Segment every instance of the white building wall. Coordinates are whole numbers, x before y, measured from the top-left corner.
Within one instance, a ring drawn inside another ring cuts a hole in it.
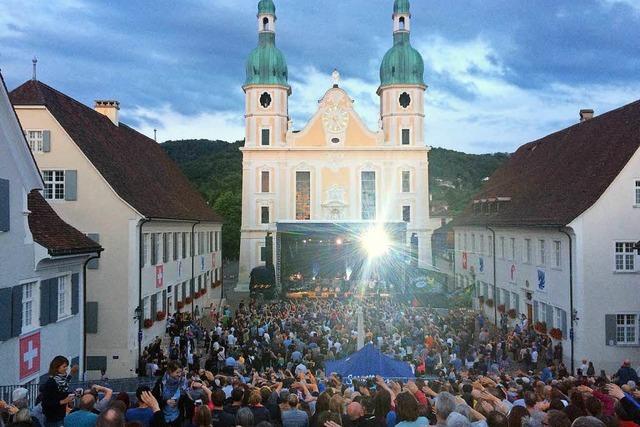
[[[625,358],[631,359],[636,367],[640,362],[640,348],[638,319],[640,315],[640,257],[636,252],[634,256],[635,267],[633,272],[615,272],[615,242],[640,242],[640,206],[635,205],[635,181],[640,179],[640,152],[636,152],[630,161],[597,202],[569,225],[575,230],[578,242],[578,260],[576,272],[576,295],[579,302],[577,306],[576,337],[576,355],[578,359],[587,358],[593,361],[597,371],[604,369],[609,373],[617,369]],[[605,318],[609,314],[631,314],[636,316],[635,345],[613,345],[607,340]]]

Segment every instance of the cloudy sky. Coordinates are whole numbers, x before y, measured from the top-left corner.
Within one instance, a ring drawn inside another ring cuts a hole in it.
[[[429,145],[474,152],[511,151],[523,143],[577,122],[579,108],[594,108],[598,114],[640,98],[640,0],[412,0],[412,41],[425,58],[425,79],[428,85],[426,137]],[[202,138],[234,140],[242,138],[244,60],[257,41],[255,17],[257,0],[2,0],[0,7],[0,66],[10,90],[31,77],[31,58],[38,56],[38,78],[42,81],[89,105],[97,98],[112,98],[121,101],[123,119],[150,136],[157,127],[159,139]],[[296,128],[301,128],[315,110],[317,101],[331,84],[330,73],[336,67],[343,75],[343,85],[356,101],[356,108],[372,129],[377,126],[379,67],[383,55],[392,44],[391,21],[392,0],[278,0],[277,44],[286,55],[293,92],[289,109]]]

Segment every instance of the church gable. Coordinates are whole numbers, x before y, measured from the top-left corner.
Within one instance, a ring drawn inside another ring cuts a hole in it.
[[[318,110],[306,126],[301,132],[289,134],[288,139],[291,147],[308,148],[317,147],[338,148],[353,147],[374,147],[382,145],[382,133],[371,132],[353,108],[353,101],[344,90],[334,85],[334,87],[328,90],[319,102]]]

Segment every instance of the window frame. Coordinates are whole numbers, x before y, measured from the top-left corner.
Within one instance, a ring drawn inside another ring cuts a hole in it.
[[[480,255],[484,255],[484,248],[485,244],[484,240],[485,238],[484,234],[480,234],[479,237],[479,247],[480,245],[479,253]]]
[[[42,172],[42,177],[44,185],[43,192],[43,196],[46,200],[55,201],[65,201],[66,185],[66,175],[65,170],[57,169],[43,169]],[[58,189],[61,188],[62,195],[58,198]],[[58,174],[62,174],[62,181],[58,180]],[[47,179],[47,174],[51,173],[51,179]]]
[[[266,225],[270,224],[271,220],[270,215],[270,207],[266,205],[261,205],[260,208],[260,222],[262,225]],[[266,213],[266,218],[265,217],[265,211]],[[265,218],[266,220],[266,222],[265,223]]]
[[[45,130],[43,129],[40,130],[36,129],[29,129],[25,131],[25,136],[30,149],[34,153],[44,153],[44,134]],[[41,134],[39,140],[35,141],[38,145],[35,150],[32,144],[31,134],[32,132]]]
[[[377,217],[377,172],[374,170],[362,170],[360,173],[360,203],[361,219],[366,221],[368,220],[375,221]],[[365,188],[365,186],[370,186],[373,182],[373,188]],[[364,179],[366,175],[367,179]]]
[[[636,259],[637,255],[635,249],[634,251],[635,242],[618,240],[614,242],[614,248],[613,265],[615,273],[634,273],[638,272]],[[622,268],[618,268],[618,264],[619,256],[621,257],[621,262]],[[621,245],[623,250],[618,252],[618,245]],[[627,268],[629,259],[631,263],[631,268]]]
[[[411,171],[409,170],[402,170],[401,173],[401,192],[406,194],[407,193],[411,193]]]
[[[546,265],[546,240],[544,239],[539,239],[538,242],[538,249],[539,249],[538,253],[539,261],[539,265],[544,266]]]
[[[411,223],[411,205],[402,205],[402,221],[407,223]]]
[[[634,178],[634,206],[636,207],[640,207],[640,178],[636,178],[635,180]]]
[[[270,193],[271,186],[270,183],[270,171],[268,170],[261,170],[260,173],[260,192],[263,193]]]
[[[562,267],[562,242],[559,240],[554,240],[553,242],[554,258],[554,268],[557,269],[561,269]]]
[[[524,247],[523,254],[523,263],[527,264],[531,264],[532,252],[531,238],[525,238],[523,243]]]
[[[410,146],[412,137],[411,132],[411,128],[402,128],[400,138],[401,136],[401,145],[404,146]],[[405,138],[406,135],[406,140]]]
[[[261,127],[260,140],[260,146],[265,147],[271,146],[271,129],[268,127],[263,127],[262,129]],[[265,134],[266,136],[266,141],[267,143],[265,145]]]
[[[617,345],[628,346],[633,346],[638,345],[639,341],[639,323],[638,321],[640,316],[636,313],[616,313],[616,332],[615,337]],[[633,330],[634,338],[633,340],[628,339],[628,334],[630,330]],[[624,329],[623,330],[623,334],[624,340],[619,340],[620,334],[619,336],[620,328]],[[633,317],[633,324],[628,323],[627,321],[629,317]],[[621,315],[623,318],[623,324],[620,323],[620,319]]]
[[[501,236],[500,239],[500,259],[506,259],[505,243],[506,239],[504,236]]]
[[[57,277],[57,300],[58,302],[57,321],[63,320],[71,316],[71,301],[72,297],[71,292],[71,284],[70,275],[65,275]]]
[[[516,259],[516,238],[512,237],[511,239],[510,237],[510,259],[511,261],[515,261]]]
[[[295,183],[294,206],[295,212],[295,219],[301,221],[307,221],[311,219],[312,211],[312,178],[310,170],[296,170],[294,175]],[[307,180],[298,179],[304,177],[308,177],[308,188],[304,189],[300,188],[303,183],[306,184]]]
[[[22,305],[21,310],[22,314],[21,329],[21,334],[26,334],[38,329],[40,326],[40,282],[36,279],[31,279],[29,280],[21,281],[19,286],[22,286]],[[30,322],[26,325],[27,313],[29,309],[31,314],[30,318]],[[28,298],[28,287],[31,287],[31,294]],[[27,304],[31,304],[27,310]]]

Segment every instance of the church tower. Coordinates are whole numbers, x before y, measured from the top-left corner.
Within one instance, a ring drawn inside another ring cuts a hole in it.
[[[411,21],[410,0],[395,0],[393,15],[393,30],[394,46],[385,54],[380,70],[381,83],[377,93],[380,97],[380,106],[382,126],[385,144],[401,146],[424,146],[424,94],[427,87],[424,82],[424,62],[419,52],[411,46],[410,37]]]
[[[259,44],[251,53],[246,64],[246,79],[243,88],[246,97],[245,101],[246,107],[245,115],[246,121],[246,139],[245,146],[263,148],[275,147],[284,145],[288,126],[288,97],[291,93],[291,89],[288,83],[288,72],[284,54],[275,46],[276,26],[276,10],[273,0],[260,0],[258,4],[258,11],[257,18],[258,22]]]

